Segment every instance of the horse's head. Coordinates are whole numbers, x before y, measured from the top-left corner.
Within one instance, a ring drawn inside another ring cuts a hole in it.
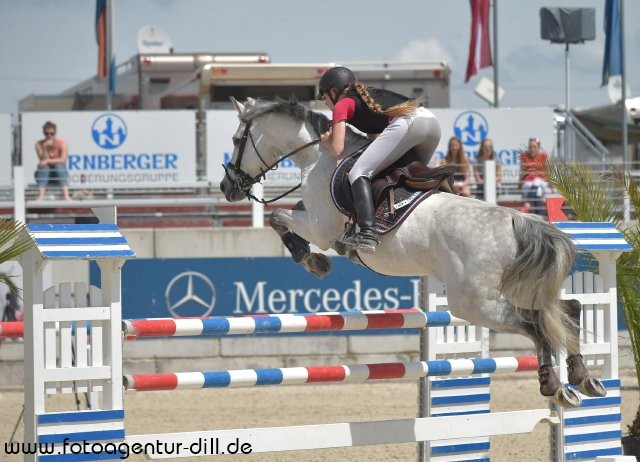
[[[308,110],[294,100],[272,99],[264,99],[254,100],[250,98],[243,104],[231,98],[241,120],[239,126],[233,137],[234,149],[231,161],[225,166],[225,175],[219,187],[229,202],[238,201],[246,197],[252,197],[250,192],[252,185],[259,182],[269,170],[276,167],[283,158],[290,157],[307,148],[318,143],[319,133],[327,127],[326,117],[320,115],[325,121],[318,119],[318,115]],[[308,122],[312,125],[315,133],[309,134],[299,128]]]

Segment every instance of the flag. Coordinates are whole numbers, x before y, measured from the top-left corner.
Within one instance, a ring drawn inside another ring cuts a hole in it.
[[[482,68],[488,67],[492,65],[489,23],[489,18],[490,0],[470,0],[472,20],[471,25],[471,35],[470,39],[468,63],[466,72],[465,83]]]
[[[107,53],[108,53],[107,46],[107,21],[106,0],[97,0],[96,3],[95,26],[96,39],[98,46],[98,64],[97,77],[100,79],[106,78],[108,72],[107,68],[108,64]]]
[[[109,94],[115,94],[115,89],[116,76],[115,55],[113,52],[112,43],[113,15],[112,6],[113,0],[96,0],[95,30],[98,47],[98,66],[97,75],[98,79],[108,78],[108,90]]]
[[[621,31],[620,0],[605,0],[605,17],[604,15],[605,43],[602,77],[602,86],[607,84],[611,76],[618,75],[622,75],[622,36]]]

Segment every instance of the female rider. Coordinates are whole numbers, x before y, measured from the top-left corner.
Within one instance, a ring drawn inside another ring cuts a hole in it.
[[[356,212],[356,219],[359,229],[359,233],[345,237],[343,244],[366,253],[373,253],[378,243],[378,237],[374,227],[375,221],[375,211],[371,186],[371,180],[384,169],[398,160],[413,147],[418,156],[419,160],[428,164],[440,140],[440,126],[434,114],[422,106],[419,100],[411,99],[389,90],[367,87],[357,80],[352,71],[344,67],[335,67],[328,70],[322,75],[319,85],[318,99],[323,99],[332,112],[332,125],[328,131],[321,135],[321,142],[335,158],[343,153],[347,122],[362,132],[374,139],[351,168],[349,176]]]

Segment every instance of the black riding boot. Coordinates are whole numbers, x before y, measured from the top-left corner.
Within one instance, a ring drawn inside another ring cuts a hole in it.
[[[374,228],[375,220],[375,210],[370,180],[367,177],[363,176],[355,180],[351,186],[359,231],[357,234],[348,236],[344,239],[344,244],[366,253],[374,253],[378,242],[378,235]]]

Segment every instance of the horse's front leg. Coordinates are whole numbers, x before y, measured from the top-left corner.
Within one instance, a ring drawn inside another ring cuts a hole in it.
[[[304,225],[309,222],[303,218],[307,217],[304,205],[301,200],[291,211],[283,209],[278,209],[273,212],[270,217],[270,225],[277,232],[285,246],[290,252],[294,261],[301,264],[304,268],[312,274],[321,279],[325,277],[331,270],[332,266],[329,258],[323,254],[311,252],[308,240],[304,236],[308,236],[308,228]],[[296,216],[292,216],[295,212]]]
[[[590,376],[581,354],[577,351],[567,351],[568,382],[574,386],[583,394],[590,397],[601,397],[606,396],[606,389],[600,380]],[[566,311],[574,322],[572,329],[572,335],[579,336],[580,332],[580,320],[582,308],[580,302],[576,300],[564,300],[563,303]]]

